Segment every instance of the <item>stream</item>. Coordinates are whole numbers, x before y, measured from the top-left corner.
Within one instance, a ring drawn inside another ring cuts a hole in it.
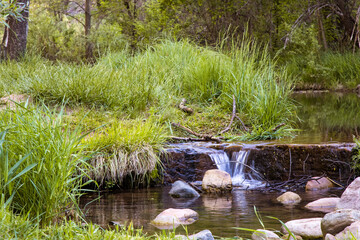
[[[264,224],[267,229],[271,228],[279,230],[281,225],[278,221],[265,217],[271,216],[279,219],[284,222],[294,219],[316,217],[322,217],[325,213],[308,211],[303,207],[309,202],[321,198],[339,196],[343,193],[341,189],[332,189],[328,191],[312,192],[297,192],[304,199],[300,204],[292,207],[285,207],[277,203],[276,198],[282,193],[263,193],[252,189],[263,184],[257,176],[244,171],[241,161],[245,161],[248,155],[247,151],[240,151],[229,158],[220,150],[207,148],[206,152],[219,169],[229,172],[237,188],[227,195],[218,196],[203,195],[196,199],[174,199],[168,195],[170,187],[163,187],[116,192],[104,193],[100,196],[96,194],[82,197],[80,204],[86,215],[86,219],[107,228],[110,221],[115,221],[124,224],[132,221],[135,227],[142,227],[145,232],[152,234],[159,230],[154,227],[150,223],[159,213],[168,208],[190,208],[199,213],[199,220],[186,227],[189,233],[197,232],[208,228],[214,235],[219,237],[250,236],[250,233],[235,228],[249,228],[253,229],[262,228],[254,211],[254,205],[260,213]],[[293,100],[299,104],[299,120],[296,124],[300,130],[295,138],[272,141],[271,144],[284,143],[302,143],[308,144],[331,143],[346,143],[353,142],[353,136],[358,136],[360,132],[360,98],[353,94],[325,93],[293,94]],[[182,233],[186,231],[180,226],[175,232]],[[185,144],[188,149],[189,144]]]

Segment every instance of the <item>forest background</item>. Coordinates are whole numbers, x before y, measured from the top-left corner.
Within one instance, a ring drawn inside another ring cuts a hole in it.
[[[76,207],[85,185],[94,189],[147,186],[154,183],[161,183],[162,165],[160,158],[164,144],[175,139],[195,137],[188,130],[205,139],[210,136],[221,140],[269,140],[294,135],[297,120],[296,105],[290,96],[294,89],[326,89],[352,92],[360,82],[360,28],[359,24],[360,0],[318,0],[314,1],[266,0],[101,0],[97,1],[43,0],[30,0],[6,1],[0,0],[0,34],[4,36],[1,43],[0,88],[1,104],[9,106],[0,112],[0,190],[0,231],[7,238],[52,239],[56,236],[66,239],[115,239],[148,239],[130,226],[119,231],[99,231],[99,227],[90,224],[83,228],[79,223],[65,220],[66,214],[74,210],[74,215],[82,216]],[[21,104],[12,102],[10,96],[26,101]],[[9,49],[11,43],[26,42]],[[13,34],[21,24],[19,34]],[[155,236],[162,239],[170,236]]]

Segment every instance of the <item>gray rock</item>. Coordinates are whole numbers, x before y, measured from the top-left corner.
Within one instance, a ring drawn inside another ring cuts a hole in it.
[[[335,236],[334,236],[331,234],[326,234],[325,238],[323,239],[328,240],[336,240]]]
[[[223,192],[227,192],[232,190],[232,182],[230,174],[224,171],[216,169],[212,169],[207,171],[206,170],[202,183],[202,189],[206,192],[214,193]]]
[[[360,221],[358,221],[351,224],[351,225],[347,227],[341,232],[337,234],[336,233],[335,239],[338,240],[358,239],[360,239]]]
[[[193,188],[188,184],[180,180],[175,182],[172,185],[172,187],[169,193],[172,197],[181,198],[196,198],[200,196],[200,194]]]
[[[315,211],[325,212],[328,213],[336,210],[337,203],[339,202],[340,198],[334,197],[330,197],[332,198],[322,198],[312,202],[308,203],[305,207],[306,208]]]
[[[301,197],[297,194],[292,192],[285,192],[285,193],[278,197],[277,200],[279,202],[280,202],[285,205],[293,205],[297,204],[301,201]]]
[[[333,235],[335,235],[343,230],[348,226],[352,224],[352,223],[360,220],[360,211],[356,210],[348,209],[342,209],[334,212],[329,213],[324,216],[321,222],[321,229],[324,236],[329,233]]]
[[[175,239],[180,240],[214,240],[214,238],[212,234],[209,230],[204,230],[196,234],[191,235],[187,237],[183,235],[177,235],[176,234]]]
[[[200,232],[190,236],[189,237],[190,240],[214,240],[214,238],[211,232],[212,231],[206,230],[204,230]]]
[[[353,209],[360,210],[360,177],[358,177],[349,185],[343,193],[337,205],[337,209]]]
[[[199,216],[198,213],[190,209],[177,209],[169,208],[160,213],[151,223],[154,226],[160,229],[170,229],[178,227],[180,225],[186,225],[191,224],[197,220]]]
[[[321,222],[322,218],[309,218],[305,219],[302,219],[289,221],[285,223],[286,226],[293,234],[298,235],[306,239],[311,239],[322,238],[323,235],[321,229]],[[282,226],[281,231],[282,233],[286,234],[288,233],[284,226]]]
[[[271,231],[262,229],[257,229],[252,235],[252,240],[270,240],[281,239],[278,235]]]
[[[307,192],[308,191],[313,191],[327,189],[334,187],[334,184],[328,179],[330,178],[324,177],[314,177],[313,180],[308,181],[305,188]]]

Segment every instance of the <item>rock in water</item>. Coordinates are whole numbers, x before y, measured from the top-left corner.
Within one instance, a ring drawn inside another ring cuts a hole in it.
[[[197,191],[188,184],[180,180],[175,182],[172,185],[172,187],[169,193],[172,197],[183,198],[192,198],[199,197],[200,195]]]
[[[323,236],[321,229],[321,222],[322,218],[310,218],[306,219],[302,219],[289,221],[285,223],[286,226],[293,234],[298,235],[306,239],[311,239],[322,238]],[[283,225],[281,229],[282,233],[286,234],[288,233],[284,226]]]
[[[348,226],[352,224],[352,223],[360,220],[360,211],[356,210],[348,209],[343,209],[333,212],[329,213],[324,216],[321,222],[321,226],[322,232],[324,236],[329,233],[333,235],[335,235],[343,230]]]
[[[212,234],[209,230],[204,230],[200,232],[199,233],[188,236],[189,237],[182,235],[177,235],[176,234],[175,239],[180,240],[214,240],[214,238]]]
[[[223,192],[227,192],[232,190],[232,182],[230,174],[224,171],[216,169],[212,169],[205,172],[202,183],[202,189],[206,192],[214,193]]]
[[[322,198],[312,202],[308,203],[305,207],[306,208],[315,211],[325,212],[327,213],[331,212],[335,210],[338,202],[339,202],[340,198],[334,197],[330,198]]]
[[[334,187],[334,184],[326,177],[314,177],[313,180],[308,181],[305,188],[307,190],[305,191],[310,191],[321,190],[330,188]]]
[[[211,232],[212,231],[206,230],[204,230],[196,234],[189,236],[189,239],[192,240],[214,240],[214,238]]]
[[[360,210],[360,177],[358,177],[349,185],[343,193],[337,205],[337,209],[351,209]]]
[[[301,197],[297,194],[292,192],[285,192],[285,193],[278,197],[277,200],[279,202],[285,205],[293,205],[297,204],[301,201]]]
[[[191,224],[197,220],[199,216],[198,213],[190,209],[177,209],[169,208],[160,213],[152,222],[151,220],[151,224],[160,229],[170,229],[174,227],[178,227],[180,225],[187,225]]]
[[[271,231],[262,229],[257,229],[252,235],[252,240],[265,240],[263,239],[269,240],[273,240],[280,239],[280,237],[278,235]]]

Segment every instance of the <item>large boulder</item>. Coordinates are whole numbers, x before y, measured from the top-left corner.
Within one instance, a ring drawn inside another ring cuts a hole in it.
[[[327,189],[333,187],[334,187],[333,181],[332,183],[327,177],[314,177],[313,179],[307,182],[306,187],[305,186],[306,191],[311,191]]]
[[[306,208],[315,211],[325,212],[327,213],[331,212],[335,210],[338,202],[339,202],[340,198],[336,197],[332,197],[330,198],[322,198],[312,202],[308,203],[305,207]]]
[[[297,204],[301,201],[301,197],[297,194],[292,192],[285,192],[285,193],[278,197],[277,200],[279,202],[285,205],[293,205]]]
[[[356,239],[360,239],[360,221],[357,221],[351,224],[351,225],[347,227],[341,232],[335,235],[335,239],[340,240]]]
[[[311,239],[322,238],[323,235],[321,229],[321,222],[322,218],[308,218],[306,219],[292,220],[285,223],[285,225],[293,234],[298,235],[306,239]],[[287,234],[288,232],[284,226],[282,226],[281,231],[282,233]]]
[[[271,231],[262,229],[256,229],[258,230],[254,231],[251,237],[252,237],[252,240],[272,240],[281,239],[278,235]]]
[[[216,169],[212,169],[205,172],[202,183],[202,189],[206,192],[214,193],[223,192],[227,192],[232,190],[232,182],[230,174],[224,171]]]
[[[358,177],[349,185],[343,193],[337,205],[337,209],[353,209],[360,210],[360,177]]]
[[[170,229],[174,227],[176,227],[180,225],[186,225],[191,224],[197,220],[199,216],[198,213],[190,209],[177,209],[169,208],[160,213],[152,222],[151,220],[151,224],[160,229]]]
[[[169,193],[172,197],[181,198],[196,198],[200,196],[200,194],[193,188],[188,184],[180,180],[175,182],[172,185],[172,187]]]
[[[327,214],[324,216],[321,222],[321,226],[322,232],[324,236],[329,233],[333,235],[335,235],[343,230],[348,226],[352,224],[352,223],[360,220],[360,211],[356,210],[348,209],[342,209]]]

